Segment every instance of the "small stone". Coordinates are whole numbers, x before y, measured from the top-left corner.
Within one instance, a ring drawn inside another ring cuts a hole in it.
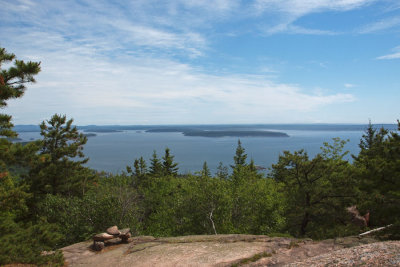
[[[105,240],[105,245],[107,246],[112,245],[116,245],[121,243],[121,238],[117,237],[114,238],[106,241]]]
[[[93,244],[93,250],[97,251],[101,251],[105,246],[104,242],[98,241],[94,241]]]
[[[114,238],[114,236],[106,233],[100,233],[102,234],[98,234],[94,236],[93,235],[93,240],[96,241],[103,241],[108,240]]]
[[[106,231],[108,234],[116,236],[120,234],[120,231],[119,231],[117,226],[111,226],[113,227],[109,227]]]
[[[120,235],[120,237],[122,241],[122,242],[127,243],[128,242],[130,237],[131,237],[131,233],[129,232],[123,235]]]
[[[130,228],[125,228],[121,230],[120,231],[120,235],[124,235],[128,233],[130,233]]]

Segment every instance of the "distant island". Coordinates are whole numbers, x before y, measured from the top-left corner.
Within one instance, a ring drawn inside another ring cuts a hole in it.
[[[99,133],[113,133],[122,132],[122,130],[111,129],[107,128],[87,128],[89,129],[84,129],[84,132]]]
[[[160,128],[156,129],[150,129],[146,131],[151,133],[174,132],[181,132],[185,136],[211,137],[289,137],[289,135],[283,132],[255,130],[200,130],[173,128]]]
[[[271,132],[292,130],[301,131],[365,131],[369,125],[365,124],[324,124],[319,124],[237,124],[193,125],[94,125],[76,126],[80,131],[92,133],[117,133],[130,130],[152,132],[170,132],[193,133],[208,131],[217,131],[219,132],[224,131],[237,133],[247,131],[251,132],[249,136],[254,136],[254,132],[258,132],[271,131]],[[40,132],[40,128],[39,125],[17,125],[12,129],[19,133],[26,132]],[[397,131],[397,124],[375,124],[375,128],[384,128],[393,131]],[[265,136],[263,133],[259,136]]]
[[[93,137],[98,136],[94,133],[88,133],[84,134],[86,137]]]
[[[14,142],[18,142],[22,141],[22,139],[17,137],[7,137],[9,138],[5,138],[9,141]]]
[[[186,136],[191,136],[210,137],[289,137],[289,135],[285,133],[281,132],[263,131],[190,131],[188,132],[184,132],[182,133]]]

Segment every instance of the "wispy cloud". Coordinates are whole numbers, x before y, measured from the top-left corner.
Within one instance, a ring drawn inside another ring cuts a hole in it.
[[[359,33],[365,34],[369,33],[373,33],[378,32],[400,26],[400,17],[390,17],[392,18],[388,18],[372,23],[362,27],[359,31]]]
[[[343,12],[359,8],[371,4],[377,0],[341,0],[337,1],[325,0],[289,0],[285,1],[275,0],[256,0],[253,6],[255,13],[259,15],[268,14],[276,14],[278,21],[275,25],[264,26],[264,32],[268,34],[284,33],[314,35],[331,35],[339,33],[331,30],[311,29],[296,25],[296,21],[303,17],[313,13],[316,13],[328,11]]]
[[[263,30],[264,33],[269,34],[285,33],[286,34],[294,34],[313,35],[334,35],[338,34],[337,32],[325,30],[313,29],[306,28],[298,26],[288,23],[283,23],[270,27],[272,26],[265,26]]]
[[[172,55],[176,54],[194,57],[202,55],[202,51],[207,48],[207,41],[199,32],[187,27],[181,27],[179,23],[173,21],[174,16],[166,12],[160,14],[165,14],[162,18],[153,11],[145,12],[139,12],[147,8],[149,4],[138,5],[141,1],[123,6],[114,5],[106,1],[87,1],[83,2],[69,1],[64,3],[51,1],[31,2],[27,0],[19,0],[12,3],[0,3],[8,8],[0,12],[3,22],[13,21],[15,29],[23,28],[28,32],[44,32],[62,36],[66,42],[86,42],[90,40],[95,46],[95,40],[107,45],[116,49],[141,50],[142,54],[148,48],[152,54],[155,49],[160,49],[156,52]],[[219,9],[224,10],[223,0]],[[142,15],[147,13],[148,17]],[[19,27],[18,24],[23,25],[23,27]]]
[[[13,115],[16,123],[30,123],[48,118],[55,112],[69,114],[79,124],[101,123],[111,124],[116,123],[125,124],[144,123],[149,120],[153,123],[185,123],[252,122],[277,121],[273,114],[305,113],[314,111],[323,106],[354,101],[355,97],[350,94],[331,93],[333,94],[307,93],[306,89],[299,86],[269,80],[263,76],[236,74],[217,75],[207,73],[188,64],[183,64],[171,59],[162,59],[147,55],[127,54],[123,57],[110,58],[104,55],[93,53],[93,48],[73,43],[65,43],[61,36],[44,33],[31,33],[35,38],[28,36],[21,37],[15,44],[16,48],[30,40],[30,49],[21,48],[13,52],[22,55],[41,55],[43,72],[38,77],[38,83],[31,87],[22,99],[10,102],[7,112]],[[50,52],[47,47],[58,47]]]
[[[381,60],[398,59],[400,58],[400,46],[398,46],[393,49],[392,48],[393,52],[393,53],[386,55],[378,57],[375,59]]]
[[[257,0],[254,5],[257,10],[261,13],[270,11],[271,9],[280,12],[290,14],[296,18],[303,16],[307,14],[329,10],[338,11],[347,11],[361,7],[370,4],[377,0],[339,0],[335,1],[329,0],[289,0],[285,1],[275,0]]]
[[[363,8],[379,2],[375,0],[257,0],[253,1],[227,0],[145,0],[127,1],[120,5],[113,1],[95,0],[76,1],[30,0],[0,1],[0,27],[2,34],[0,42],[21,58],[42,61],[42,72],[37,79],[38,83],[28,89],[25,97],[11,102],[7,112],[12,113],[17,123],[39,122],[56,112],[66,113],[75,118],[78,123],[145,123],[175,123],[266,122],[278,121],[285,116],[290,119],[293,114],[300,116],[315,112],[326,106],[357,101],[355,95],[326,91],[317,93],[303,85],[293,84],[285,81],[296,81],[296,76],[280,68],[260,68],[254,72],[264,74],[259,76],[249,75],[240,72],[219,74],[206,69],[207,64],[196,64],[218,53],[226,53],[212,43],[219,38],[221,49],[236,50],[231,54],[222,56],[214,61],[222,61],[237,52],[240,57],[238,46],[221,45],[222,36],[233,32],[240,44],[245,32],[253,35],[246,42],[262,33],[263,41],[275,34],[328,35],[342,34],[337,28],[320,29],[316,26],[304,26],[302,18],[312,14],[327,12],[340,13]],[[393,17],[366,25],[359,32],[370,33],[391,29],[400,25],[399,17]],[[391,59],[400,58],[400,47],[396,47],[391,54],[381,56],[376,59]],[[317,58],[319,70],[328,66],[323,61],[331,62],[325,52],[323,57]],[[310,59],[305,56],[294,64],[300,65]],[[335,72],[335,61],[329,65],[329,73]],[[329,87],[329,82],[322,81],[321,87]],[[348,83],[343,86],[350,89],[356,85]],[[276,45],[271,42],[271,47],[265,47],[264,52]],[[327,69],[322,78],[329,78]],[[284,75],[292,76],[287,79]]]
[[[349,83],[345,83],[344,86],[346,88],[352,88],[357,86],[357,85]]]
[[[140,46],[165,49],[182,50],[190,53],[191,56],[198,56],[202,54],[202,50],[206,48],[206,41],[202,35],[194,32],[176,33],[158,29],[147,26],[137,25],[125,20],[110,21],[110,23],[115,29],[127,33],[123,35],[127,42],[132,41],[136,46]]]

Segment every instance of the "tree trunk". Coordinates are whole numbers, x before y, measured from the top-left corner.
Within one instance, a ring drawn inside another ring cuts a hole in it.
[[[310,197],[309,193],[306,193],[306,201],[305,206],[306,210],[304,215],[303,218],[301,225],[300,232],[301,236],[304,236],[306,232],[306,228],[310,220],[310,215],[308,211],[309,207],[311,206],[310,201]]]
[[[210,213],[209,218],[212,224],[212,225],[215,235],[217,235],[217,233],[214,222],[212,218],[214,209],[214,207],[213,207]]]
[[[306,228],[309,222],[309,214],[307,211],[304,215],[301,225],[300,232],[301,236],[304,236],[306,232]]]

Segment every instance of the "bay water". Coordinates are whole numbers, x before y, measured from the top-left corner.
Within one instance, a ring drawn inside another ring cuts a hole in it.
[[[165,148],[170,148],[171,153],[178,164],[180,173],[194,173],[202,169],[202,165],[206,161],[212,173],[215,173],[220,162],[227,166],[232,164],[239,137],[219,137],[215,138],[194,136],[185,136],[179,132],[148,132],[140,130],[124,130],[120,132],[98,133],[94,137],[89,137],[84,149],[84,154],[91,159],[86,165],[99,171],[104,171],[116,174],[126,170],[127,165],[132,166],[135,158],[143,157],[148,163],[155,149],[160,159],[164,154]],[[349,141],[344,148],[352,154],[358,154],[359,150],[358,145],[364,131],[360,129],[340,130],[331,129],[323,130],[303,128],[299,130],[293,129],[271,129],[287,133],[290,137],[241,137],[240,140],[248,156],[248,160],[253,159],[256,165],[266,168],[270,168],[272,164],[276,163],[280,154],[285,150],[293,151],[304,149],[311,157],[320,152],[320,148],[324,142],[332,142],[332,138],[337,137]],[[40,138],[40,134],[36,132],[20,132],[19,137],[24,141]],[[351,160],[350,154],[347,159]]]

